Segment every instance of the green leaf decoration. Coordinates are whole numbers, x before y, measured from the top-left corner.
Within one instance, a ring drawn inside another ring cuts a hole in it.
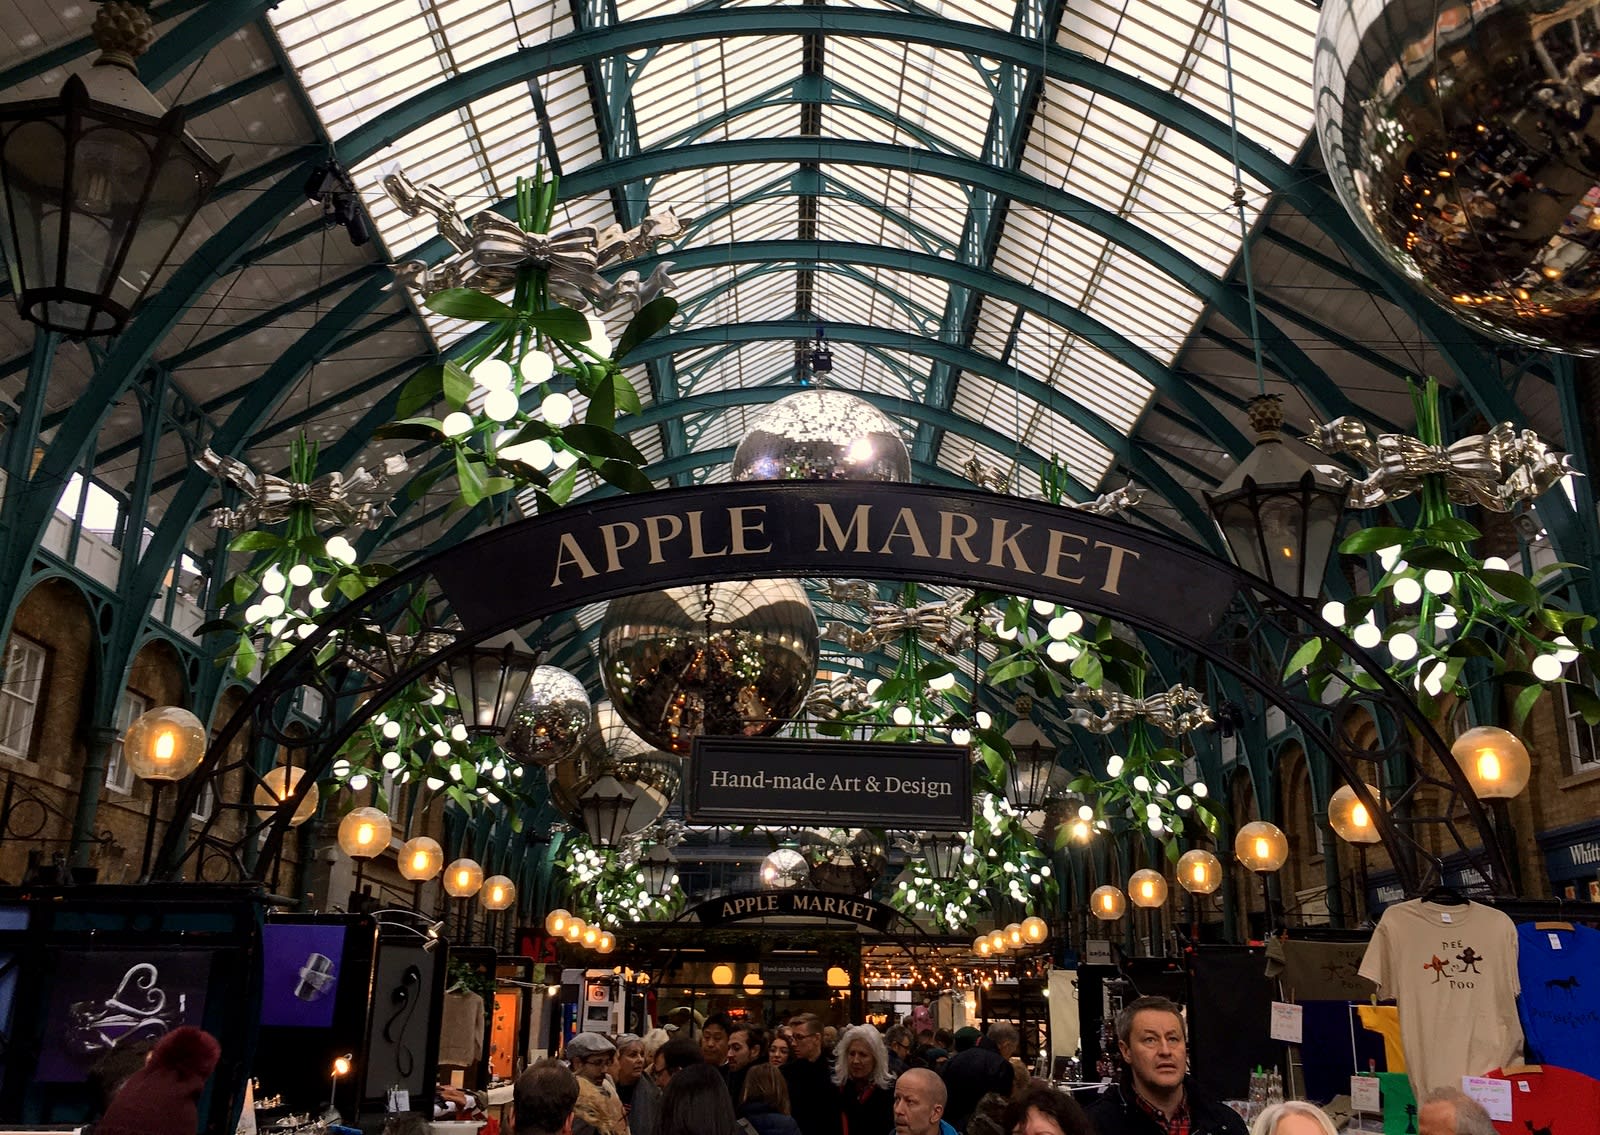
[[[614,428],[616,417],[615,388],[608,375],[593,390],[585,415],[585,423],[588,427],[603,430],[615,437]]]
[[[613,357],[619,361],[641,343],[650,338],[666,327],[679,310],[678,302],[670,296],[661,295],[642,306],[630,321],[617,342]]]
[[[590,336],[589,322],[583,314],[570,308],[557,307],[529,314],[524,318],[527,325],[551,337],[568,342],[586,342]]]
[[[403,419],[416,415],[439,399],[443,393],[443,367],[436,364],[423,367],[402,386],[397,400],[395,412],[396,417]]]
[[[470,374],[452,361],[444,364],[442,371],[442,390],[444,398],[452,410],[462,410],[476,385]]]
[[[618,414],[636,414],[641,412],[642,404],[639,394],[627,376],[621,370],[614,370],[610,375],[613,391],[613,398]]]
[[[569,501],[575,488],[580,465],[573,465],[558,476],[550,485],[546,492],[547,497],[558,505],[564,505]]]
[[[613,458],[641,465],[645,463],[643,455],[624,437],[609,430],[586,424],[573,424],[563,428],[562,437],[572,446],[583,453],[605,458]]]
[[[1006,664],[998,666],[989,670],[986,675],[986,681],[991,684],[999,685],[1016,679],[1033,672],[1037,664],[1030,658],[1020,658]]]
[[[425,304],[429,309],[443,316],[466,320],[492,322],[509,320],[515,315],[513,309],[503,302],[493,297],[471,289],[455,288],[439,292],[428,298]]]
[[[1519,693],[1513,703],[1509,728],[1513,732],[1520,732],[1533,706],[1544,692],[1544,687],[1536,683],[1523,688]]]
[[[1323,647],[1323,641],[1320,636],[1310,639],[1301,645],[1290,658],[1285,666],[1283,676],[1287,678],[1305,669],[1319,654]]]
[[[1542,604],[1542,596],[1537,586],[1519,573],[1503,570],[1485,569],[1479,572],[1479,578],[1491,589],[1508,599],[1532,608],[1539,608]]]
[[[655,486],[637,465],[614,459],[609,459],[602,462],[597,468],[599,475],[609,483],[626,492],[633,493],[641,493],[653,491]]]
[[[486,496],[485,478],[481,466],[470,459],[465,451],[458,449],[455,455],[455,466],[457,478],[459,498],[464,505],[471,507],[481,502]]]
[[[1405,554],[1405,562],[1412,567],[1421,570],[1441,570],[1454,573],[1462,572],[1468,569],[1468,565],[1461,559],[1446,549],[1428,546],[1417,546],[1407,550]]]
[[[1481,538],[1482,533],[1470,523],[1457,517],[1450,516],[1441,518],[1422,529],[1419,534],[1426,539],[1436,541],[1469,543]]]
[[[1591,726],[1600,725],[1600,698],[1593,692],[1579,685],[1570,685],[1566,691],[1570,705],[1580,713],[1586,724]]]
[[[1356,555],[1372,553],[1386,548],[1404,545],[1412,540],[1413,534],[1405,529],[1389,527],[1376,527],[1358,531],[1346,538],[1339,546],[1340,553]]]
[[[228,546],[230,552],[246,552],[276,550],[284,545],[284,538],[275,534],[263,531],[255,530],[242,533],[232,539]]]

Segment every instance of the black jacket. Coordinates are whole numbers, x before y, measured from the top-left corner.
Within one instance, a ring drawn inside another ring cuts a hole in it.
[[[801,1129],[791,1116],[778,1111],[763,1100],[751,1100],[738,1108],[739,1118],[746,1120],[761,1135],[801,1135]]]
[[[1133,1088],[1124,1081],[1109,1088],[1085,1108],[1099,1135],[1164,1135],[1162,1128],[1134,1099]],[[1198,1090],[1192,1079],[1185,1082],[1186,1097],[1190,1113],[1191,1135],[1247,1135],[1247,1128],[1243,1120],[1233,1109]]]
[[[986,1094],[993,1092],[1010,1097],[1014,1084],[1014,1073],[1011,1065],[988,1038],[984,1038],[978,1045],[955,1055],[948,1060],[941,1071],[948,1097],[943,1119],[959,1131],[965,1131],[980,1099]]]
[[[836,1089],[841,1113],[841,1125],[844,1135],[889,1135],[894,1129],[893,1090],[872,1085],[864,1097],[858,1088],[848,1081]]]
[[[841,1135],[839,1097],[825,1061],[821,1059],[809,1061],[792,1058],[780,1067],[788,1087],[792,1116],[804,1135]]]

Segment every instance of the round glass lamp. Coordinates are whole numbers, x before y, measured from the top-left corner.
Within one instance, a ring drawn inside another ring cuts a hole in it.
[[[1091,912],[1095,917],[1104,921],[1112,921],[1122,918],[1126,909],[1126,899],[1122,891],[1113,885],[1104,885],[1095,889],[1090,896]]]
[[[593,949],[598,945],[601,932],[601,928],[594,924],[586,924],[581,935],[581,942],[585,947]]]
[[[1461,734],[1452,745],[1452,753],[1478,799],[1512,799],[1526,789],[1531,773],[1530,759],[1526,748],[1518,738],[1507,730],[1491,726],[1477,726]]]
[[[1168,893],[1168,886],[1163,874],[1152,869],[1143,869],[1134,873],[1129,880],[1127,894],[1135,905],[1145,909],[1153,909],[1161,907],[1166,901]]]
[[[1007,934],[1004,929],[997,928],[988,935],[987,939],[991,949],[991,953],[997,955],[1006,953],[1008,946]]]
[[[838,966],[832,966],[826,971],[826,984],[832,988],[847,988],[850,983],[850,977],[846,970]]]
[[[443,885],[446,892],[451,898],[466,899],[476,895],[483,885],[484,877],[482,866],[473,859],[462,857],[449,864],[444,873]]]
[[[743,978],[742,987],[746,993],[753,994],[759,993],[762,989],[764,985],[763,980],[759,974],[755,973],[750,973]]]
[[[722,986],[728,986],[733,984],[734,974],[732,967],[726,964],[717,964],[712,971],[711,977],[713,985]]]
[[[973,947],[973,951],[976,956],[985,958],[990,957],[994,953],[988,935],[980,935],[974,940]]]
[[[1181,886],[1191,894],[1206,895],[1214,893],[1220,886],[1222,879],[1222,864],[1212,852],[1202,849],[1194,849],[1181,855],[1177,864],[1177,878]]]
[[[383,811],[372,807],[365,807],[352,810],[342,819],[338,830],[337,841],[341,849],[353,859],[370,859],[387,850],[392,832],[390,819]]]
[[[567,920],[562,936],[570,943],[576,944],[581,942],[587,925],[583,919],[574,915]]]
[[[480,893],[480,900],[485,909],[495,913],[509,908],[516,900],[516,885],[506,876],[497,874],[484,880]]]
[[[1353,787],[1346,784],[1333,793],[1328,803],[1328,820],[1331,828],[1338,837],[1348,843],[1366,845],[1380,842],[1380,836],[1369,810],[1358,798]],[[1369,796],[1375,801],[1380,801],[1379,791],[1369,784],[1364,786]]]
[[[602,930],[599,935],[598,940],[595,946],[596,951],[601,954],[609,954],[615,948],[616,940],[614,934],[608,930]]]
[[[278,766],[267,772],[254,791],[253,798],[258,818],[268,821],[279,807],[297,791],[305,775],[305,769],[295,766]],[[320,796],[319,788],[313,783],[288,821],[290,828],[297,827],[311,819],[316,812]]]
[[[1027,944],[1037,945],[1046,941],[1049,935],[1049,927],[1045,920],[1038,916],[1030,916],[1021,923],[1022,937]]]
[[[200,764],[206,750],[206,733],[203,725],[193,713],[180,707],[161,706],[144,713],[129,726],[122,739],[122,754],[124,762],[139,780],[155,782],[177,782],[190,775]]]
[[[567,925],[573,916],[565,908],[556,908],[548,913],[544,923],[547,934],[553,937],[564,937]]]
[[[1276,825],[1265,821],[1255,821],[1240,827],[1235,840],[1235,855],[1250,871],[1261,874],[1276,872],[1284,865],[1288,856],[1288,846],[1286,836]]]
[[[399,872],[407,881],[420,882],[430,880],[439,874],[443,866],[443,852],[438,842],[427,836],[417,836],[402,844],[398,857]]]
[[[1009,951],[1019,949],[1026,944],[1023,933],[1021,924],[1013,922],[1007,925],[1004,929],[1006,947]]]

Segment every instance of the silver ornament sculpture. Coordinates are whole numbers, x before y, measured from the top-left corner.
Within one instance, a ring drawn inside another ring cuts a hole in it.
[[[677,755],[655,749],[631,730],[609,701],[602,700],[594,704],[592,723],[577,753],[545,768],[552,801],[565,816],[580,817],[580,800],[602,777],[610,776],[636,793],[625,824],[628,835],[639,833],[660,820],[681,787],[682,761]],[[574,820],[581,827],[581,818]]]
[[[695,736],[764,736],[774,733],[803,708],[817,672],[820,633],[804,586],[793,579],[724,582],[703,587],[680,587],[613,600],[600,625],[598,649],[602,679],[610,701],[621,718],[649,744],[676,753],[688,753]]]
[[[840,479],[906,483],[911,479],[910,452],[893,420],[866,401],[844,391],[812,387],[784,397],[759,414],[736,449],[730,475],[734,482],[758,480]]]
[[[522,698],[514,710],[511,725],[502,743],[503,750],[513,759],[524,764],[546,766],[574,755],[589,733],[593,711],[587,691],[577,677],[557,667],[542,665],[537,667]]]
[[[790,889],[804,887],[810,882],[810,866],[806,859],[799,851],[787,847],[776,849],[765,857],[760,869],[760,877],[762,886],[773,889]]]
[[[1373,245],[1426,295],[1472,327],[1526,345],[1580,355],[1600,355],[1600,125],[1600,59],[1574,42],[1578,27],[1594,28],[1600,0],[1555,5],[1543,0],[1500,0],[1488,5],[1438,4],[1428,0],[1323,4],[1313,66],[1317,132],[1330,177],[1345,207]]]

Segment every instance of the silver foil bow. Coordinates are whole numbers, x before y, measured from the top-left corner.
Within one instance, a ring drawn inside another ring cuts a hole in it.
[[[405,471],[405,459],[394,455],[386,459],[382,477],[359,467],[348,479],[336,471],[305,484],[272,474],[258,474],[236,458],[217,454],[207,447],[195,462],[203,470],[240,490],[247,498],[237,509],[219,508],[210,515],[210,527],[246,530],[286,521],[296,506],[310,506],[316,519],[348,527],[378,528],[385,516],[390,516],[388,478]]]
[[[1518,430],[1504,421],[1486,433],[1469,436],[1447,446],[1430,445],[1414,437],[1397,434],[1375,434],[1361,420],[1346,416],[1314,427],[1305,442],[1330,455],[1348,453],[1369,470],[1366,479],[1349,478],[1348,504],[1354,508],[1367,508],[1403,498],[1419,490],[1427,476],[1442,475],[1450,499],[1456,504],[1477,504],[1496,512],[1509,511],[1515,504],[1538,497],[1564,477],[1578,472],[1569,465],[1570,457],[1550,449],[1533,430]]]
[[[959,651],[972,642],[972,624],[959,616],[962,605],[959,601],[933,601],[912,606],[878,600],[866,603],[867,625],[863,631],[838,622],[829,622],[822,633],[852,651],[868,650],[891,642],[908,633],[913,634],[920,640],[947,652]]]
[[[866,681],[858,677],[841,675],[833,677],[824,683],[818,682],[810,692],[805,703],[807,714],[829,720],[843,715],[864,712],[872,706]]]
[[[961,467],[963,476],[981,489],[1002,494],[1009,492],[1010,484],[1010,475],[991,468],[976,457],[968,459]]]
[[[1067,507],[1101,516],[1109,516],[1127,512],[1140,503],[1145,496],[1145,492],[1130,484],[1103,493],[1088,501],[1068,504]]]
[[[1170,735],[1176,736],[1213,722],[1200,691],[1181,685],[1175,685],[1161,693],[1141,698],[1079,684],[1063,696],[1073,708],[1068,718],[1071,722],[1094,733],[1107,734],[1137,718],[1143,718]]]

